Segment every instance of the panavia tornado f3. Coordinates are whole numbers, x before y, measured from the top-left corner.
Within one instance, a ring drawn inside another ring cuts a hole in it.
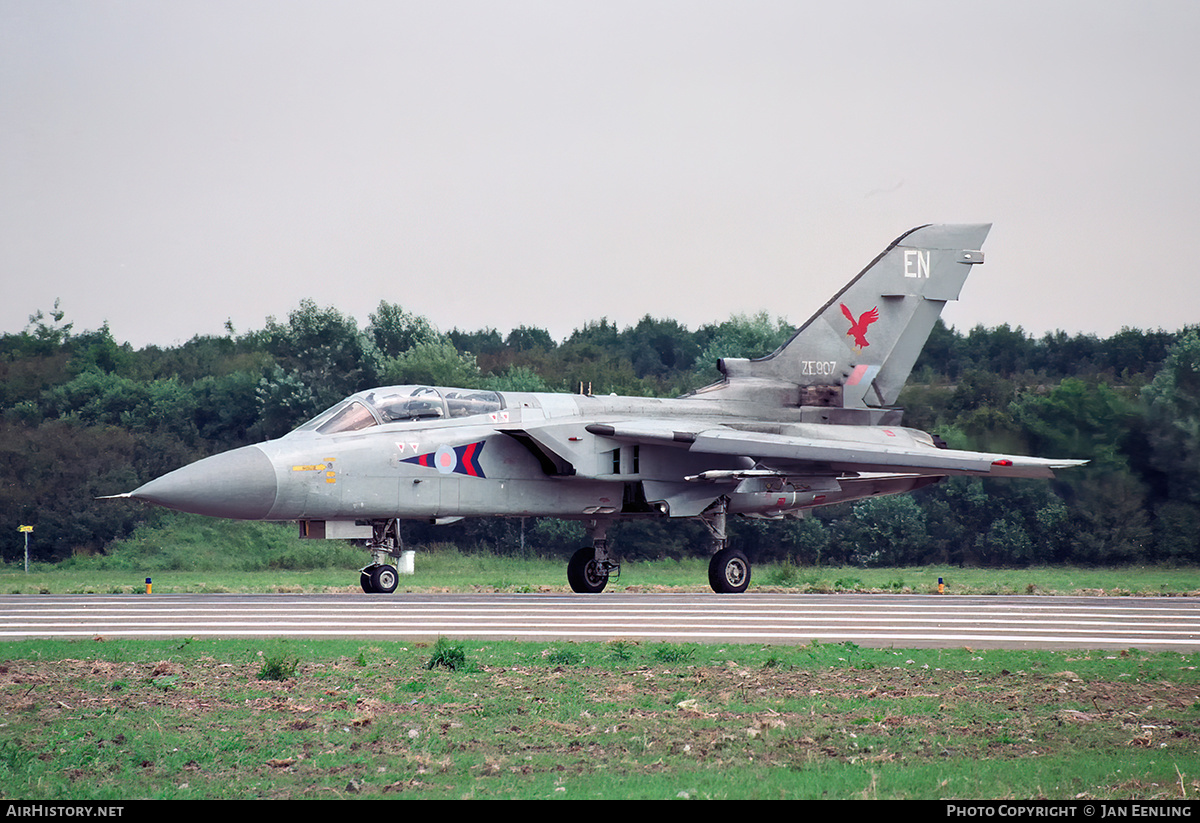
[[[567,579],[574,592],[598,594],[619,571],[619,557],[607,540],[608,527],[621,518],[698,518],[711,536],[710,584],[715,592],[742,593],[750,583],[751,565],[744,553],[727,545],[727,516],[771,519],[802,516],[811,509],[873,496],[909,492],[951,475],[1040,478],[1085,461],[950,450],[928,433],[901,426],[897,397],[946,302],[957,299],[968,274],[985,259],[980,250],[991,225],[924,225],[900,236],[773,353],[758,359],[722,359],[720,381],[675,399],[491,391],[412,385],[375,388],[357,393],[281,438],[204,458],[121,495],[182,511],[245,520],[298,521],[302,537],[365,540],[373,559],[361,572],[361,586],[367,593],[390,593],[397,587],[398,523],[406,518],[444,523],[470,517],[549,517],[584,521],[590,540],[568,562]]]

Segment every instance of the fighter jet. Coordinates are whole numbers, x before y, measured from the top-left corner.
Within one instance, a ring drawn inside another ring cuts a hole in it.
[[[451,522],[470,517],[548,517],[583,521],[590,539],[567,564],[567,581],[575,593],[600,593],[620,569],[618,554],[606,539],[609,526],[623,518],[696,518],[708,528],[709,583],[716,593],[743,593],[751,581],[751,565],[745,554],[727,544],[728,516],[771,519],[801,517],[816,508],[874,496],[910,492],[949,476],[1050,478],[1056,470],[1087,462],[952,450],[928,433],[903,427],[897,397],[944,306],[957,298],[968,274],[985,260],[980,249],[991,225],[923,225],[900,236],[824,305],[777,351],[760,359],[721,359],[719,381],[675,399],[492,391],[413,385],[372,388],[353,395],[279,439],[204,458],[121,495],[172,509],[223,518],[298,522],[302,538],[363,540],[373,559],[359,574],[364,593],[390,593],[396,589],[401,520]]]

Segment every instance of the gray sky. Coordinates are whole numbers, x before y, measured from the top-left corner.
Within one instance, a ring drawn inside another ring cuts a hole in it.
[[[365,321],[382,299],[428,317],[442,330],[544,326],[557,339],[602,316],[625,326],[646,315],[675,318],[690,327],[763,310],[799,324],[901,232],[928,222],[994,222],[986,257],[944,319],[964,331],[978,323],[1109,335],[1124,326],[1170,329],[1200,322],[1200,272],[1190,250],[1200,226],[1200,6],[1195,0],[913,2],[464,0],[0,0],[0,331],[16,332],[57,298],[78,331],[108,322],[118,341],[172,345],[198,334],[221,334],[227,318],[240,333],[285,316],[306,297]]]

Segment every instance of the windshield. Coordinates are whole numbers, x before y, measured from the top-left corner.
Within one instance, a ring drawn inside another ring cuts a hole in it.
[[[500,395],[490,391],[446,388],[442,389],[425,386],[397,386],[372,390],[365,395],[359,395],[342,402],[300,427],[297,431],[315,431],[322,434],[356,431],[377,425],[464,417],[495,412],[503,408],[503,401]]]
[[[349,431],[355,431],[376,425],[376,421],[369,410],[361,402],[353,401],[344,405],[331,416],[328,420],[317,427],[317,431],[321,433],[327,433]]]

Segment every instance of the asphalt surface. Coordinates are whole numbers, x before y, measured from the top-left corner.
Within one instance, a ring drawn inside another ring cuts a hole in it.
[[[862,646],[908,648],[957,647],[985,648],[1122,649],[1200,651],[1200,598],[1041,597],[837,594],[646,594],[614,593],[588,596],[559,594],[399,594],[386,595],[234,595],[0,595],[0,640],[40,638],[289,637],[349,637],[387,640],[482,639],[606,641],[616,639],[670,642],[792,644],[852,642]]]

